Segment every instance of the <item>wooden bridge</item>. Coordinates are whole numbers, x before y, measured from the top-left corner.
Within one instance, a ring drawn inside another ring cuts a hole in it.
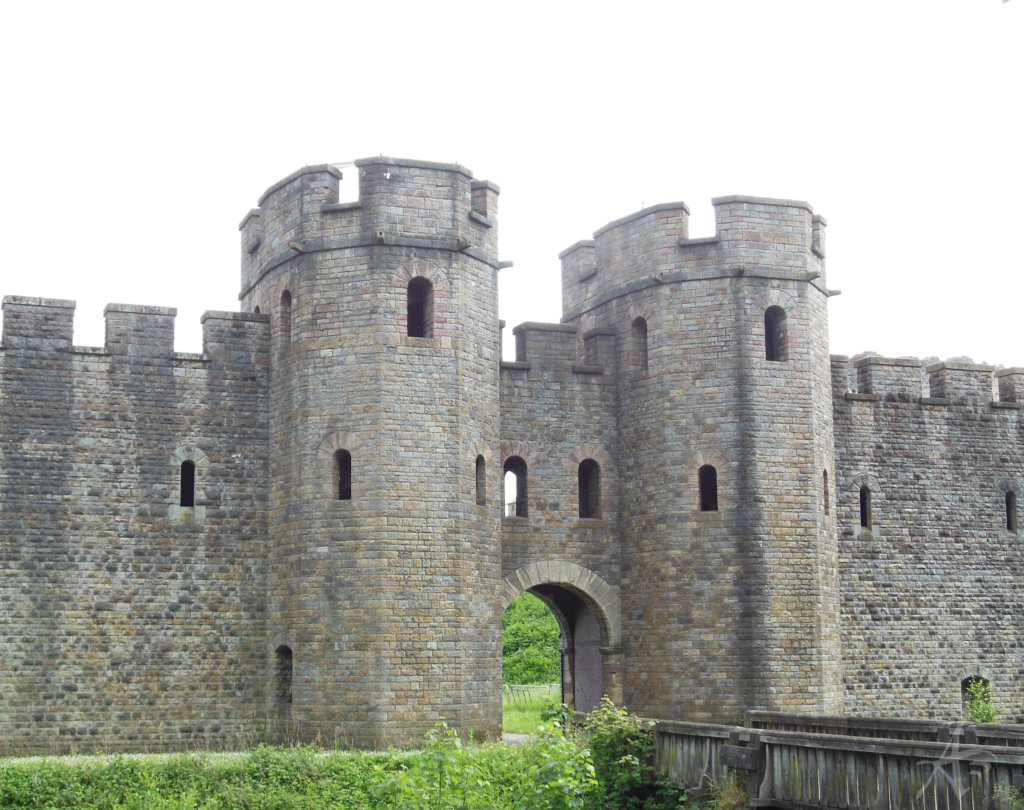
[[[893,720],[748,712],[744,728],[657,720],[657,760],[677,785],[702,791],[725,778],[730,770],[738,771],[751,807],[795,808],[835,808],[839,810],[1012,810],[1007,797],[1013,789],[1024,791],[1024,725],[975,725],[937,721]]]

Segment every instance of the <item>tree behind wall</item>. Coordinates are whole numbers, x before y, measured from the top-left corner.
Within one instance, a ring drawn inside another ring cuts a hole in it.
[[[560,682],[559,645],[559,629],[556,619],[547,606],[537,597],[529,593],[522,593],[513,601],[503,616],[503,681],[507,684],[547,684]]]

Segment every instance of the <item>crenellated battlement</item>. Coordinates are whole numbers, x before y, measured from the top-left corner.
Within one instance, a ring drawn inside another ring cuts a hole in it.
[[[589,378],[600,377],[610,385],[614,380],[617,333],[611,328],[595,328],[581,335],[575,324],[527,322],[513,328],[515,343],[515,360],[502,362],[501,368],[509,373],[527,371],[541,373],[557,372]]]
[[[75,302],[67,300],[17,296],[6,296],[3,300],[3,323],[2,344],[4,348],[26,349],[30,347],[37,349],[52,349],[71,348]]]
[[[114,362],[130,361],[172,365],[186,357],[174,351],[175,308],[119,304],[110,304],[104,309],[105,327],[105,344],[94,351],[72,345],[75,301],[16,296],[8,296],[3,299],[3,330],[2,347],[10,357],[27,351],[34,357],[72,351],[108,357]],[[190,361],[229,363],[237,361],[241,355],[265,365],[267,361],[267,342],[269,335],[269,317],[256,314],[210,311],[202,316],[203,354],[187,356]]]
[[[574,325],[536,322],[525,322],[512,329],[515,342],[515,362],[520,363],[528,363],[539,367],[567,369],[577,361],[577,330]]]
[[[259,207],[250,211],[240,224],[242,251],[242,299],[248,294],[268,271],[297,256],[323,251],[393,245],[465,253],[497,267],[497,200],[501,190],[491,182],[474,180],[471,172],[460,165],[383,157],[358,159],[349,170],[358,172],[358,201],[339,202],[339,183],[343,177],[342,170],[328,164],[306,167],[273,184],[260,198]]]
[[[825,291],[825,218],[814,214],[809,204],[801,201],[736,195],[714,198],[716,235],[711,238],[689,238],[689,207],[681,201],[650,207],[610,223],[595,232],[592,239],[578,242],[561,252],[563,304],[567,320],[615,296],[657,284],[735,277],[744,275],[812,282]]]
[[[833,355],[831,359],[834,398],[838,400],[895,400],[933,404],[980,403],[1017,403],[1024,399],[1024,368],[1015,368],[996,370],[995,366],[957,361],[929,362],[911,357],[888,358],[879,356],[850,357]]]

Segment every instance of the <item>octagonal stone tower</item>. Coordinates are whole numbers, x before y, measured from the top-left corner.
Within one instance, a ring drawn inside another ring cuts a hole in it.
[[[272,330],[268,548],[270,571],[267,625],[268,715],[278,737],[314,737],[363,746],[384,746],[417,738],[443,716],[453,725],[490,738],[500,733],[500,610],[496,596],[500,579],[500,509],[487,507],[500,491],[496,185],[476,180],[462,166],[383,158],[357,161],[359,200],[338,203],[339,169],[326,165],[303,168],[269,188],[242,224],[242,310],[271,315]]]
[[[658,205],[611,223],[562,253],[563,321],[576,326],[588,351],[607,335],[615,336],[618,395],[618,447],[622,492],[623,634],[628,639],[624,697],[630,708],[643,714],[740,723],[745,709],[756,707],[790,711],[837,712],[842,706],[837,539],[833,512],[835,471],[824,257],[824,220],[801,201],[736,196],[716,198],[716,236],[690,240],[688,230],[689,211],[683,202]]]

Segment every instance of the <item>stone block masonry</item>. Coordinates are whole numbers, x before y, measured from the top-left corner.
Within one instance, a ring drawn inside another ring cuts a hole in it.
[[[110,305],[104,347],[73,345],[73,301],[5,297],[0,368],[0,725],[7,750],[168,750],[306,739],[376,747],[415,742],[440,719],[485,738],[500,734],[501,614],[513,597],[529,589],[550,605],[562,629],[563,697],[583,711],[607,694],[640,714],[689,720],[740,722],[746,709],[959,717],[962,681],[983,676],[1010,715],[1024,714],[1017,618],[1024,607],[1018,515],[1024,472],[1020,397],[1024,370],[907,359],[828,357],[824,222],[805,202],[742,196],[716,198],[716,237],[690,240],[686,204],[661,204],[610,223],[562,253],[563,322],[515,327],[516,360],[502,363],[497,303],[499,187],[456,165],[380,157],[357,161],[359,200],[339,203],[336,167],[307,166],[271,186],[241,223],[241,313],[206,313],[202,354],[174,352],[172,308]]]

